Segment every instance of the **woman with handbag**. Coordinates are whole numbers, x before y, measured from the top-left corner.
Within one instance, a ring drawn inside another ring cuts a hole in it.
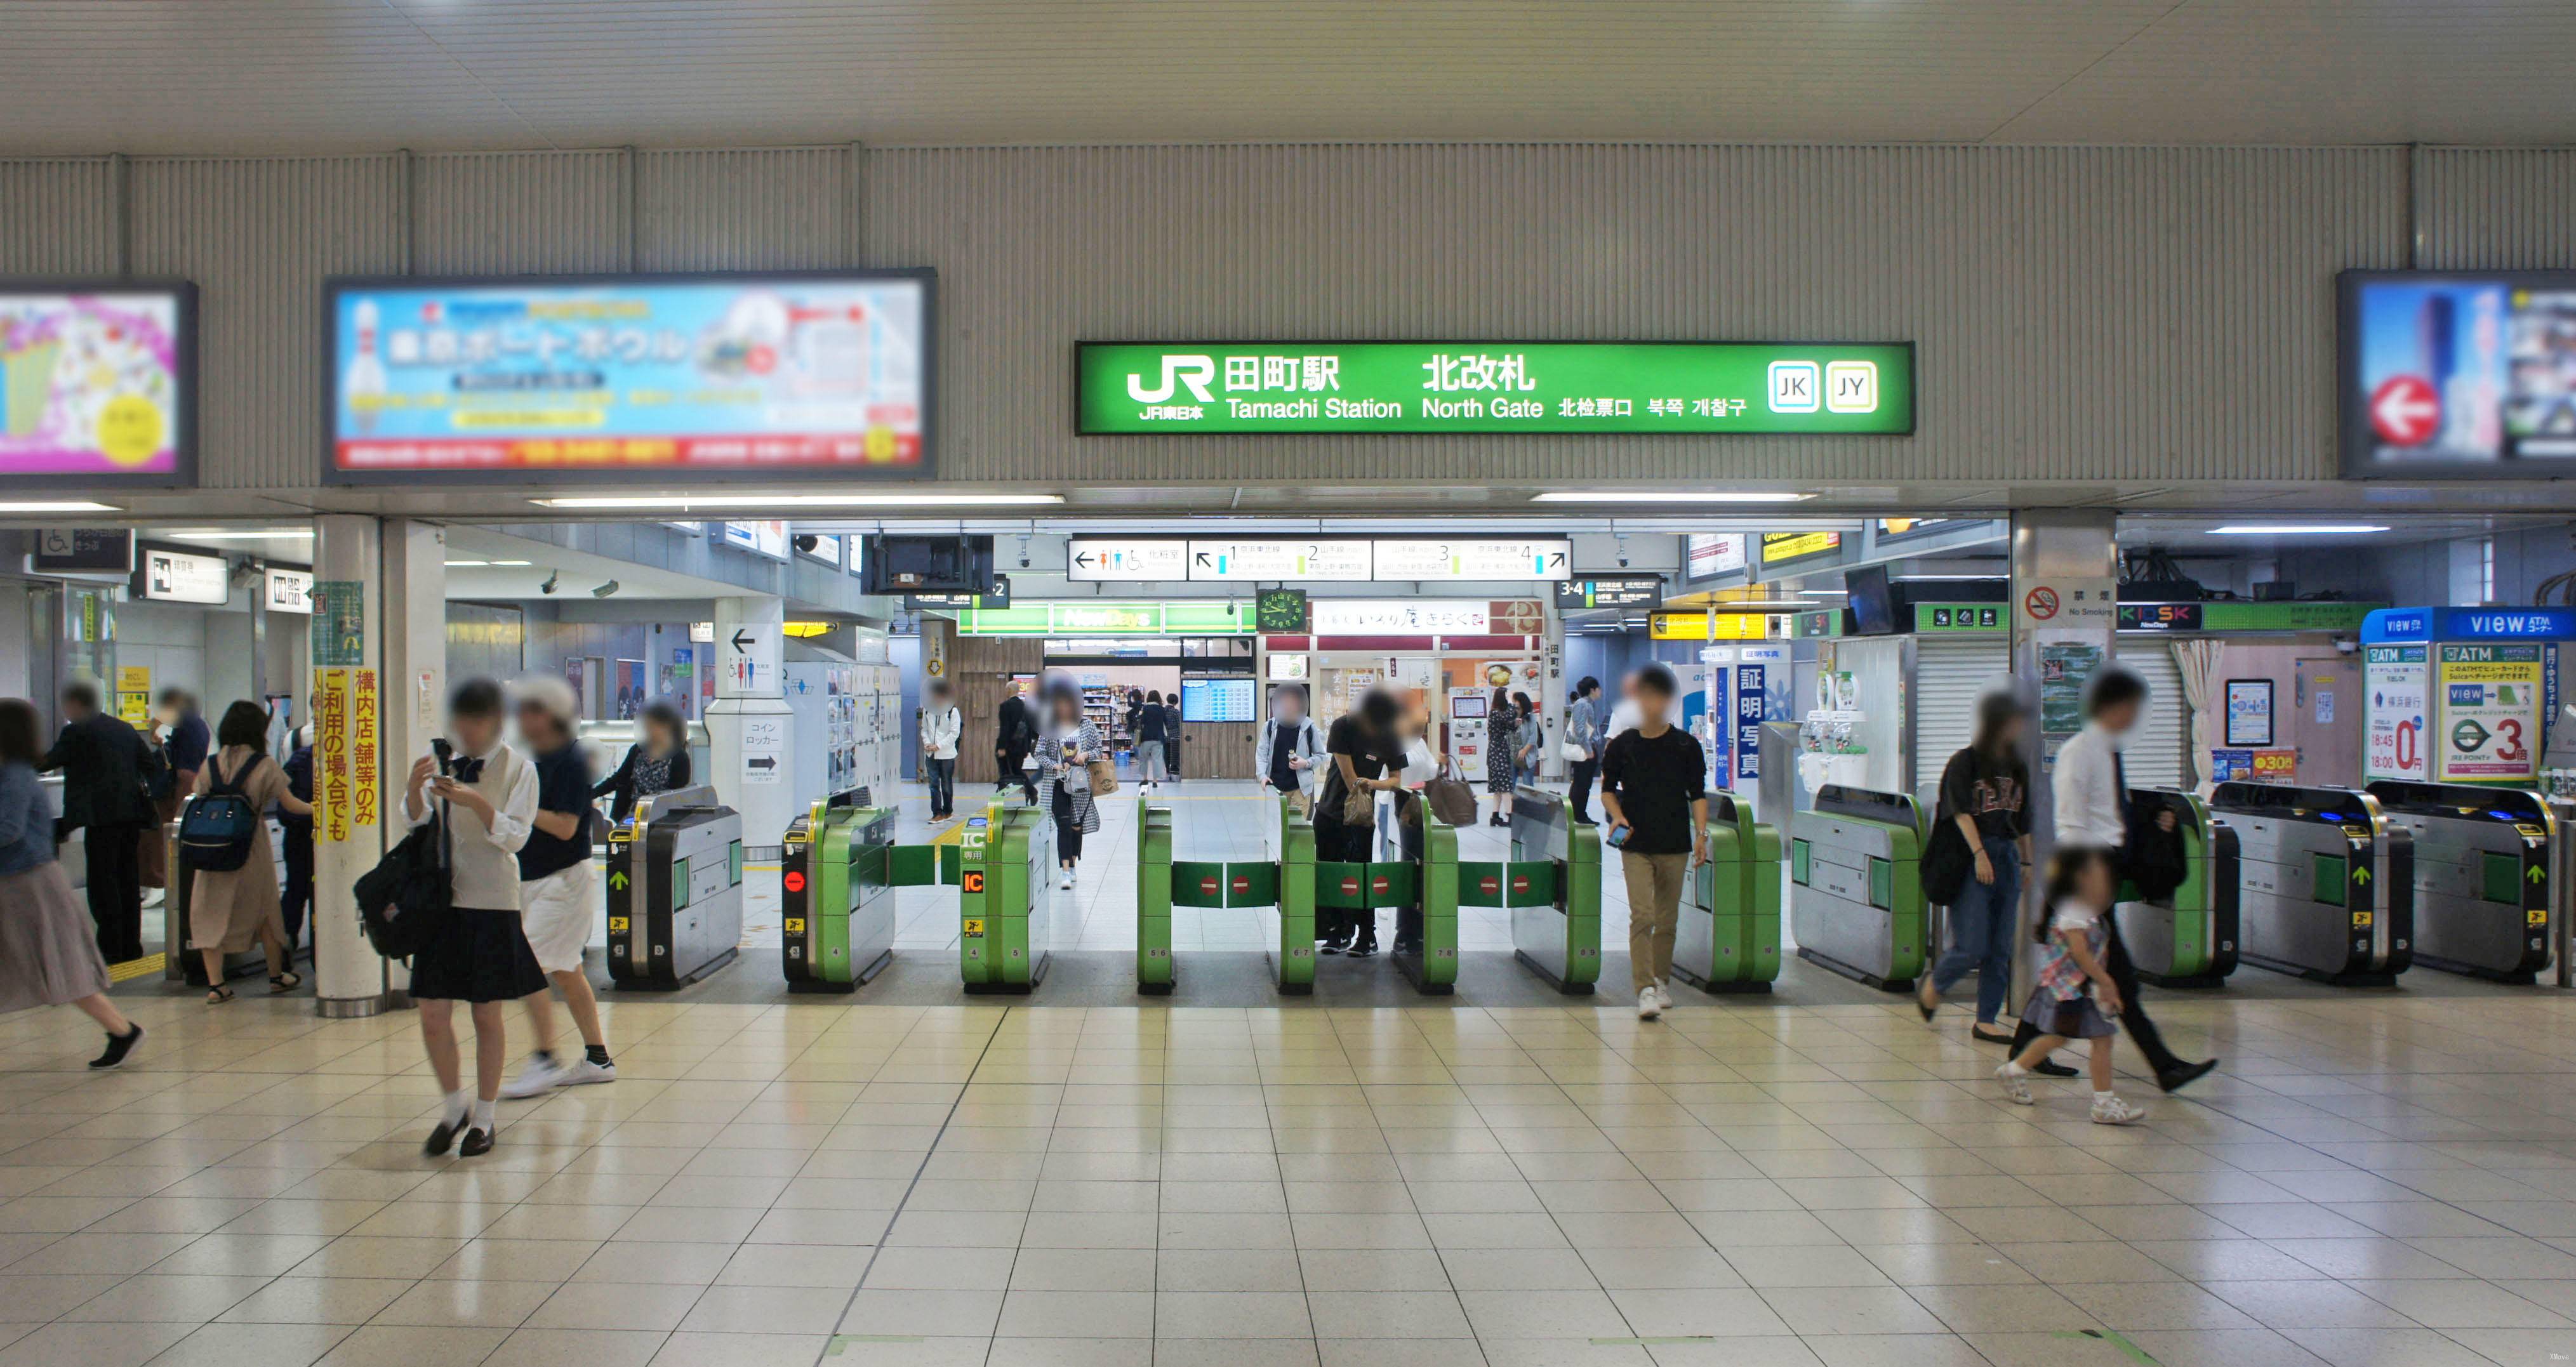
[[[1046,792],[1054,820],[1061,889],[1072,890],[1084,835],[1098,832],[1101,823],[1094,800],[1095,791],[1114,791],[1114,771],[1107,771],[1108,758],[1098,727],[1084,716],[1081,690],[1070,679],[1059,676],[1048,680],[1044,689],[1046,723],[1037,750],[1039,782]],[[1095,764],[1107,775],[1107,787],[1096,788]]]
[[[1942,774],[1934,834],[1921,865],[1926,897],[1949,905],[1950,945],[1920,985],[1917,1008],[1929,1023],[1944,994],[1973,967],[1979,974],[1977,1012],[1971,1037],[1982,1042],[2009,1044],[2014,1036],[1996,1024],[2011,981],[2022,872],[2032,856],[2027,822],[2028,768],[2020,753],[2025,722],[2017,701],[2008,693],[1992,692],[1980,700],[1973,742],[1952,756]]]
[[[1332,722],[1325,745],[1330,762],[1313,815],[1317,861],[1364,863],[1370,858],[1376,823],[1376,793],[1401,790],[1403,744],[1397,728],[1400,710],[1396,699],[1383,689],[1374,689],[1363,695],[1355,709]],[[1318,909],[1316,926],[1322,952],[1366,957],[1377,952],[1375,915],[1370,912],[1349,913]]]
[[[255,823],[246,855],[234,869],[180,869],[179,876],[192,877],[188,906],[191,947],[203,954],[209,988],[208,1005],[227,1003],[236,998],[224,975],[224,959],[259,943],[267,955],[271,995],[292,991],[303,979],[292,970],[292,954],[285,933],[279,887],[265,819]],[[219,790],[245,798],[262,815],[273,805],[290,816],[310,817],[313,807],[293,797],[285,771],[266,752],[267,712],[255,702],[235,701],[224,713],[214,737],[220,749],[197,769],[192,795],[203,798]]]
[[[106,1050],[88,1065],[95,1070],[118,1067],[144,1035],[141,1027],[124,1016],[109,998],[110,972],[98,946],[94,926],[58,860],[55,839],[55,813],[40,784],[37,767],[44,755],[38,713],[29,701],[0,698],[0,1015],[43,1005],[74,1005],[107,1032]]]

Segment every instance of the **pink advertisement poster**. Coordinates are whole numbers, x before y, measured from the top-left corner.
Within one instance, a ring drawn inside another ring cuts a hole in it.
[[[168,289],[127,292],[47,293],[0,291],[0,475],[178,475],[186,421],[181,365],[181,295]]]

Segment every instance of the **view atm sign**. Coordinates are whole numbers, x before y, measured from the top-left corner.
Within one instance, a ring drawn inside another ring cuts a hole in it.
[[[1078,343],[1078,430],[1083,434],[1585,433],[1886,435],[1911,433],[1915,424],[1912,344],[1620,342],[1273,342]]]

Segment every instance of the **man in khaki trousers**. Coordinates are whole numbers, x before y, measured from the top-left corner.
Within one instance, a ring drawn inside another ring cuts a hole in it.
[[[1632,673],[1626,687],[1637,706],[1639,725],[1612,738],[1600,761],[1601,797],[1610,825],[1604,839],[1620,854],[1629,905],[1632,976],[1639,1019],[1654,1020],[1672,1004],[1666,987],[1676,935],[1679,902],[1689,871],[1706,860],[1706,757],[1696,738],[1670,724],[1677,684],[1669,669],[1652,663]]]

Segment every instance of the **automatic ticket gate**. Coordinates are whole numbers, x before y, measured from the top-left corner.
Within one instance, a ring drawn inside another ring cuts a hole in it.
[[[782,843],[782,945],[784,974],[791,993],[852,992],[890,963],[896,927],[894,811],[865,805],[863,793],[852,791],[818,803],[789,826]]]
[[[2404,831],[2412,841],[2415,956],[2427,966],[2515,983],[2531,983],[2548,962],[2554,941],[2552,866],[2559,829],[2546,801],[2531,791],[2467,785],[2379,781],[2367,786],[2392,828]]]
[[[1178,975],[1171,953],[1171,908],[1277,908],[1280,934],[1273,962],[1278,990],[1284,995],[1310,995],[1315,981],[1317,910],[1326,907],[1368,916],[1389,908],[1398,912],[1398,940],[1408,940],[1418,918],[1420,939],[1390,957],[1425,996],[1452,993],[1457,969],[1457,910],[1461,896],[1455,832],[1423,808],[1422,858],[1367,862],[1317,861],[1313,828],[1290,799],[1282,797],[1266,842],[1269,858],[1259,861],[1174,861],[1170,808],[1147,805],[1140,823],[1138,886],[1138,981],[1140,992],[1169,993]]]
[[[1909,991],[1926,963],[1928,916],[1918,867],[1925,840],[1920,806],[1912,796],[1829,784],[1818,790],[1812,810],[1795,814],[1790,845],[1792,928],[1800,956],[1825,968],[1891,992]]]
[[[1569,798],[1523,785],[1513,795],[1509,861],[1501,864],[1469,862],[1460,865],[1460,899],[1468,905],[1500,906],[1508,910],[1516,959],[1566,996],[1594,993],[1601,966],[1601,846],[1596,825],[1576,821]]]
[[[1754,821],[1751,805],[1722,790],[1708,793],[1707,860],[1688,880],[1679,914],[1672,969],[1677,977],[1710,993],[1768,993],[1778,975],[1781,928],[1780,839],[1774,828]]]
[[[1044,808],[990,803],[980,825],[971,822],[962,834],[959,873],[960,958],[964,989],[971,994],[1031,992],[1043,978],[1051,960],[1051,897],[1056,870],[1053,818]]]
[[[2218,987],[2239,963],[2241,868],[2238,831],[2212,818],[2207,804],[2190,792],[2160,788],[2137,788],[2130,791],[2131,806],[2141,820],[2152,823],[2160,812],[2172,811],[2184,843],[2185,879],[2163,898],[2122,900],[2118,922],[2125,945],[2142,979],[2171,988]]]
[[[702,785],[656,794],[639,801],[633,819],[610,830],[607,864],[608,965],[613,987],[626,990],[674,991],[733,961],[742,935],[744,846],[740,813],[719,803],[712,788]]]
[[[2241,957],[2259,966],[2346,986],[2386,986],[2409,967],[2413,952],[2414,875],[2411,832],[2388,819],[2376,797],[2355,790],[2231,782],[2217,785],[2209,801],[2212,813],[2238,834],[2241,879],[2239,901]]]

